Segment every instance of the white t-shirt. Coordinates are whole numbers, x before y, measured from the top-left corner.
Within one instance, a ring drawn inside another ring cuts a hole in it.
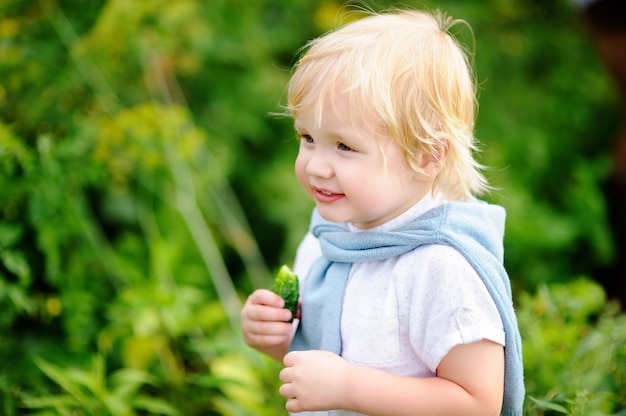
[[[504,346],[505,336],[500,316],[492,299],[477,273],[456,249],[445,245],[425,245],[403,255],[379,261],[352,264],[343,304],[341,320],[342,357],[351,363],[375,368],[399,375],[418,377],[433,377],[441,360],[454,346],[486,339]],[[311,265],[321,254],[318,240],[308,233],[298,248],[293,270],[303,281]],[[406,224],[438,204],[427,195],[408,211],[388,222],[374,229],[378,231],[387,231]],[[298,413],[299,416],[322,416],[357,415],[358,413],[340,410]],[[357,228],[351,227],[352,232],[360,232]]]

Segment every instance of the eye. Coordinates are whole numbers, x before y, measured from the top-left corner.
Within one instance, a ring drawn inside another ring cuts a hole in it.
[[[343,143],[337,143],[337,148],[342,151],[351,152],[353,152],[357,150],[355,150],[349,146]]]
[[[314,140],[313,139],[310,135],[306,134],[300,134],[300,139],[306,143],[313,144],[314,144]]]

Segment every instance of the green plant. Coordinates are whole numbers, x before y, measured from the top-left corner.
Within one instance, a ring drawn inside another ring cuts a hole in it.
[[[37,410],[34,414],[45,414],[72,415],[78,414],[99,415],[133,415],[142,410],[157,415],[176,416],[182,414],[159,397],[153,397],[140,393],[140,389],[146,385],[158,386],[158,379],[143,371],[135,369],[123,368],[107,374],[104,357],[98,355],[94,357],[92,368],[85,370],[74,368],[61,368],[40,359],[35,359],[35,363],[41,371],[63,390],[61,394],[55,395],[24,398],[23,403],[24,407]]]
[[[296,50],[312,37],[334,26],[346,8],[341,0],[175,1],[8,0],[0,3],[0,397],[0,414],[11,416],[28,411],[47,415],[93,413],[268,415],[284,414],[284,401],[277,393],[279,364],[244,346],[239,335],[238,313],[242,298],[254,288],[269,286],[269,269],[291,262],[296,245],[306,230],[312,204],[299,189],[291,167],[296,150],[290,120],[267,116],[279,106]],[[567,0],[534,1],[408,1],[419,7],[441,7],[455,17],[465,18],[474,29],[477,73],[481,89],[477,136],[486,146],[482,158],[500,191],[493,196],[507,208],[506,259],[520,303],[520,324],[524,330],[529,414],[605,414],[625,408],[623,318],[604,303],[597,287],[588,282],[552,286],[609,261],[612,251],[599,187],[609,168],[608,133],[616,114],[611,88]],[[382,8],[398,2],[380,1],[374,6]]]
[[[615,304],[606,302],[605,294],[599,285],[587,279],[580,278],[564,284],[542,285],[535,295],[523,294],[520,298],[518,317],[523,339],[524,358],[527,393],[526,410],[528,415],[563,414],[578,416],[601,415],[613,415],[626,407],[626,315],[619,314]]]

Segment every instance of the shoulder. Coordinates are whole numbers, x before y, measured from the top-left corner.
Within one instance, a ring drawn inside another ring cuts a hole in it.
[[[492,302],[487,290],[478,273],[460,251],[447,245],[432,244],[422,246],[398,258],[394,268],[394,273],[397,284],[403,291],[411,296],[418,303],[431,305],[444,303],[450,305],[457,303],[474,302],[478,303],[485,302]]]
[[[396,266],[396,270],[401,273],[413,273],[417,270],[432,274],[438,275],[442,273],[457,271],[461,273],[466,273],[474,270],[468,261],[458,250],[451,246],[440,244],[427,244],[419,247],[399,257]]]
[[[407,295],[405,309],[409,311],[410,335],[413,347],[432,371],[436,369],[441,360],[454,346],[471,343],[483,339],[487,339],[504,346],[504,336],[502,320],[494,302],[478,273],[460,252],[451,246],[443,245],[427,245],[419,248],[399,259],[398,266],[402,268],[399,285],[401,291]]]

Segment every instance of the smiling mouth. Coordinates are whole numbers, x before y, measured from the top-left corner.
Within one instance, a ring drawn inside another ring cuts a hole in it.
[[[319,202],[326,203],[330,203],[342,198],[345,195],[341,193],[335,193],[331,191],[317,188],[313,188],[314,192],[315,200]]]

